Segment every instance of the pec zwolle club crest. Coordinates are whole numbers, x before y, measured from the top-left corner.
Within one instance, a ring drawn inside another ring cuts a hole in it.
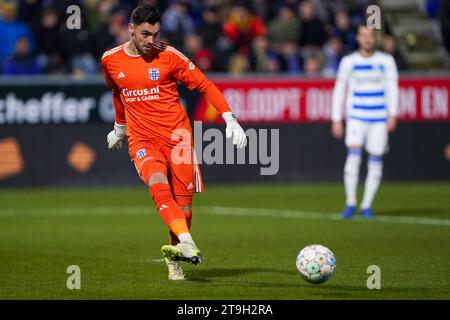
[[[157,80],[159,79],[160,71],[159,73],[159,68],[149,68],[149,76],[151,80]]]

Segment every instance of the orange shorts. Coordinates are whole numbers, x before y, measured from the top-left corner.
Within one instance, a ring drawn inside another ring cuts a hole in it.
[[[171,146],[155,141],[141,141],[129,145],[129,153],[131,158],[142,181],[147,185],[152,174],[159,172],[164,173],[168,179],[173,195],[191,195],[195,192],[203,192],[203,184],[199,166],[196,160],[193,147],[189,146]]]

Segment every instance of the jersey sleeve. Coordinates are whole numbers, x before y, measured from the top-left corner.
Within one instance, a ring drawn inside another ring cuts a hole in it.
[[[107,68],[107,64],[104,58],[102,61],[102,68],[104,76],[106,82],[108,87],[112,90],[112,97],[115,110],[115,123],[119,125],[125,125],[126,123],[124,106],[122,101],[120,97],[120,92],[110,75]]]
[[[213,83],[185,56],[174,49],[171,49],[172,52],[171,57],[171,69],[175,78],[186,86],[190,90],[196,90],[201,93],[207,102],[214,106],[217,111],[221,114],[224,112],[230,112],[231,110],[223,95],[214,83]]]
[[[399,92],[398,79],[398,73],[396,64],[394,59],[392,56],[388,56],[386,67],[386,88],[387,94],[386,99],[389,116],[396,117],[398,113]]]
[[[332,97],[331,120],[334,121],[341,121],[343,117],[343,107],[345,99],[345,95],[348,81],[350,74],[350,70],[348,58],[344,57],[341,62],[339,66],[336,79]]]

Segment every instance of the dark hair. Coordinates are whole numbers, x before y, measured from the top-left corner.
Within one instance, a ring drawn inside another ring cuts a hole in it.
[[[131,23],[135,25],[139,25],[146,22],[152,25],[161,21],[161,15],[159,11],[156,7],[141,4],[135,8],[131,14]]]

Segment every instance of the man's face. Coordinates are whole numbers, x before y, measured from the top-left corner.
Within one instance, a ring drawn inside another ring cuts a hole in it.
[[[394,38],[393,38],[389,36],[385,36],[383,40],[383,47],[384,51],[385,51],[391,54],[394,54],[396,50],[396,46]]]
[[[357,41],[360,47],[364,50],[369,51],[373,51],[375,46],[375,36],[374,31],[364,26],[362,26],[358,28]]]
[[[22,37],[18,39],[16,43],[16,53],[23,55],[25,55],[29,53],[29,44],[27,38],[23,37]]]
[[[152,48],[155,41],[156,41],[160,31],[160,23],[150,24],[144,21],[144,23],[137,25],[131,23],[128,25],[128,29],[131,36],[131,40],[132,40],[135,46],[141,54],[149,54]]]

